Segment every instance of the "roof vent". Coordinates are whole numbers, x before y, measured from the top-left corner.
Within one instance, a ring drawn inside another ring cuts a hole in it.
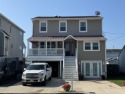
[[[100,15],[100,13],[101,12],[97,11],[95,12],[96,16]]]

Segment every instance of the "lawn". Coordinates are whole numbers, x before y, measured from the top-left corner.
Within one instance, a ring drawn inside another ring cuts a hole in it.
[[[109,80],[109,81],[114,83],[120,86],[122,86],[122,85],[125,81],[125,76],[120,76],[116,77],[110,77],[106,79]]]

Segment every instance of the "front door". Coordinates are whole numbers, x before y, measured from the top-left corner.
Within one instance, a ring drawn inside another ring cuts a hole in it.
[[[98,78],[99,76],[99,70],[100,72],[99,67],[100,64],[97,62],[85,62],[84,65],[84,71],[85,73],[84,74],[86,78]]]
[[[64,44],[65,50],[65,55],[68,56],[75,56],[76,47],[76,43],[73,39],[72,41],[69,41],[65,42],[65,46]]]

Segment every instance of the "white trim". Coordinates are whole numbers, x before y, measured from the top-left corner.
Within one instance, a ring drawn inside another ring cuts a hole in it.
[[[63,56],[27,56],[26,59],[28,61],[63,61]]]
[[[79,20],[79,31],[80,33],[87,32],[87,20]],[[86,24],[86,31],[82,31],[80,30],[81,22],[85,22]]]
[[[67,38],[71,37],[75,40],[78,40],[76,38],[71,35],[69,35],[63,40],[69,39]]]
[[[65,20],[63,21],[59,21],[59,33],[66,33],[67,31],[67,21]],[[60,23],[63,22],[64,22],[66,27],[66,30],[64,31],[60,31]]]
[[[100,41],[83,41],[83,51],[100,51]],[[85,47],[85,43],[90,43],[90,47],[91,45],[90,50],[86,50]],[[93,50],[93,43],[98,43],[98,50]]]
[[[48,25],[47,21],[43,21],[39,21],[39,32],[42,33],[47,33],[48,29]],[[46,31],[41,31],[41,23],[43,23],[41,22],[46,23]]]

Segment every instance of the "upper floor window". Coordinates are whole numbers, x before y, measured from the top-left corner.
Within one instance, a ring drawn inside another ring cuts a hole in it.
[[[99,51],[100,50],[100,46],[99,42],[84,42],[83,49],[84,47],[84,51]]]
[[[87,22],[85,21],[80,21],[79,24],[79,32],[87,32]]]
[[[59,32],[67,32],[67,22],[65,21],[60,21],[59,24]]]
[[[45,21],[41,21],[40,24],[40,32],[45,33],[47,32],[47,22]]]

